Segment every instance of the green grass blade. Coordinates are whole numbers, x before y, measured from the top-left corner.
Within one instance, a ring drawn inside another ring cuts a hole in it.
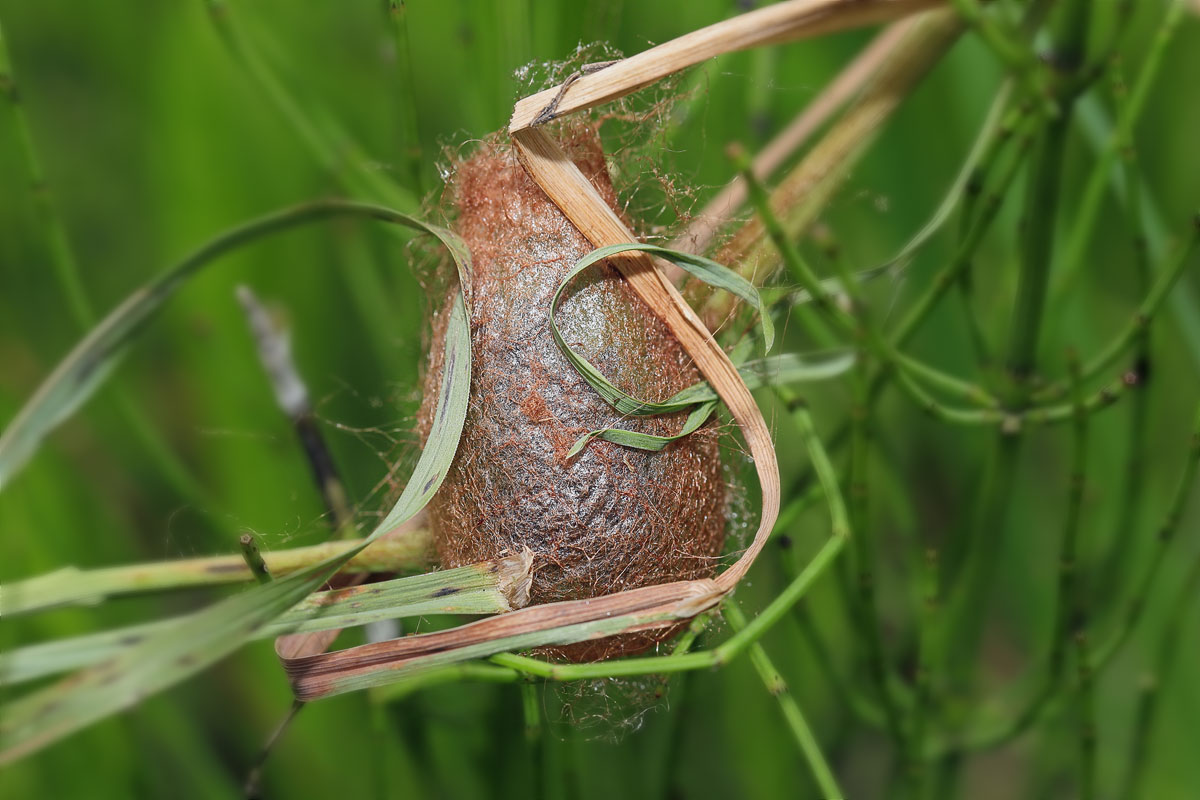
[[[629,243],[598,248],[579,260],[560,284],[552,299],[549,321],[551,332],[557,344],[572,365],[607,402],[623,414],[644,415],[668,413],[685,409],[695,402],[678,403],[671,400],[661,403],[638,399],[624,392],[611,383],[595,366],[569,346],[562,337],[555,320],[555,314],[566,288],[577,275],[587,268],[616,254],[629,251],[644,251],[668,260],[716,288],[724,289],[747,302],[758,311],[762,328],[765,351],[770,351],[774,338],[773,324],[757,289],[750,283],[727,268],[710,259],[649,244]]]
[[[461,292],[454,297],[444,347],[444,372],[428,440],[401,496],[389,514],[357,548],[285,577],[256,587],[211,606],[115,657],[10,703],[0,709],[0,764],[10,763],[101,719],[137,704],[145,697],[183,680],[230,654],[270,622],[316,589],[368,543],[411,518],[422,509],[440,485],[454,457],[466,415],[470,388],[471,350],[468,316]],[[105,362],[116,346],[123,344],[193,271],[219,254],[271,230],[294,226],[300,221],[340,214],[355,214],[402,224],[433,234],[449,246],[458,264],[464,288],[469,286],[470,262],[464,245],[453,234],[386,208],[334,201],[310,205],[268,216],[215,240],[118,308],[71,354],[37,394],[0,441],[0,454],[12,454],[11,441],[24,442],[27,457],[47,430],[44,419],[57,421],[60,405],[74,401],[83,376]],[[7,465],[19,464],[8,455]],[[19,436],[9,438],[15,426]]]
[[[994,97],[983,124],[974,141],[967,156],[942,200],[926,223],[889,259],[874,269],[904,268],[916,252],[945,225],[966,194],[967,187],[980,165],[989,145],[995,137],[1000,126],[1005,108],[1008,104],[1012,88],[1012,81],[1003,84]]]
[[[1200,367],[1200,303],[1193,292],[1175,291],[1169,294],[1167,301],[1180,331],[1182,340],[1195,365]],[[1146,245],[1153,264],[1163,264],[1168,253],[1171,231],[1157,198],[1149,186],[1142,186],[1140,202],[1145,224]],[[1080,126],[1084,139],[1095,152],[1100,153],[1112,134],[1114,124],[1096,98],[1089,95],[1080,100],[1078,112]],[[1128,187],[1120,170],[1113,170],[1109,175],[1111,188],[1117,200],[1124,206],[1130,203]]]
[[[128,564],[90,569],[66,566],[45,574],[0,585],[0,617],[11,617],[67,606],[94,605],[114,598],[148,593],[251,582],[253,575],[240,554],[203,557]],[[344,573],[397,572],[417,571],[427,565],[431,543],[428,529],[415,529],[377,541],[354,557],[343,569]],[[360,545],[361,539],[324,542],[316,545],[265,552],[264,557],[271,574],[278,577],[318,563]]]
[[[670,436],[661,436],[616,428],[607,428],[590,431],[579,438],[566,454],[570,458],[582,451],[589,442],[597,438],[624,446],[657,452],[672,442],[691,434],[706,422],[716,408],[718,397],[707,382],[699,382],[675,395],[666,402],[686,407],[696,404],[678,433]],[[831,378],[846,372],[855,362],[854,351],[834,351],[831,356],[810,361],[800,354],[792,353],[770,356],[743,364],[737,368],[744,381],[751,390],[766,385],[783,385]]]
[[[785,353],[748,361],[738,366],[738,371],[746,385],[752,390],[768,385],[784,385],[829,379],[843,374],[855,364],[855,351],[847,349],[815,354]],[[716,393],[707,382],[700,382],[674,395],[668,402],[687,404],[718,399]]]
[[[450,232],[385,207],[339,200],[324,200],[289,208],[266,215],[214,238],[167,271],[155,281],[129,297],[94,328],[59,364],[0,436],[0,492],[32,456],[47,434],[73,413],[98,387],[111,372],[125,347],[140,329],[184,283],[200,269],[240,246],[268,235],[321,219],[339,216],[352,216],[372,218],[434,234],[447,246],[467,277],[462,283],[469,287],[469,256],[463,243]]]
[[[589,442],[597,438],[627,447],[652,451],[660,451],[669,444],[691,434],[706,422],[716,408],[716,401],[708,401],[694,408],[687,418],[679,433],[668,436],[649,434],[617,428],[609,428],[593,430],[580,437],[568,451],[567,458],[571,458],[583,450]]]
[[[253,633],[254,639],[364,625],[375,621],[438,614],[493,614],[506,612],[526,603],[530,560],[519,556],[490,562],[336,590],[313,593],[286,612]],[[188,617],[179,617],[26,646],[0,656],[0,685],[11,685],[87,666],[109,659],[177,625],[187,623]]]

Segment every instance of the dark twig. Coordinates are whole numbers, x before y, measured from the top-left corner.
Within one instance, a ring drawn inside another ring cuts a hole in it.
[[[305,705],[304,701],[294,700],[289,712],[285,715],[269,737],[254,762],[243,785],[243,794],[247,800],[258,800],[263,797],[261,784],[263,768],[274,748],[289,728],[298,713]]]
[[[331,520],[331,527],[346,537],[354,532],[346,491],[320,429],[310,401],[308,390],[293,361],[289,331],[271,317],[248,286],[238,286],[237,294],[254,337],[259,357],[274,393],[279,407],[291,422],[304,451],[315,481]]]

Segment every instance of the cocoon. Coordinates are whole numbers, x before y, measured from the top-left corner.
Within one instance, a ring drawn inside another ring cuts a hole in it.
[[[602,399],[570,365],[553,340],[548,324],[551,297],[572,266],[593,248],[523,170],[509,146],[493,137],[456,169],[449,188],[457,213],[455,227],[470,249],[474,267],[471,312],[473,368],[469,410],[456,458],[429,510],[437,551],[444,566],[451,567],[531,549],[534,556],[532,604],[599,596],[641,586],[712,575],[722,549],[726,523],[726,495],[716,431],[711,425],[654,453],[596,440],[571,459],[565,455],[579,436],[596,428],[619,427],[660,435],[677,433],[686,414],[624,419]],[[575,279],[555,317],[565,340],[625,392],[661,402],[701,378],[676,340],[608,264],[599,264]],[[617,204],[598,137],[589,127],[566,133],[566,151],[610,205]],[[636,652],[665,637],[660,633],[630,634],[556,650],[570,659],[587,660]],[[425,401],[419,413],[419,432],[426,434],[440,372],[445,313],[434,315],[430,363],[424,377]]]

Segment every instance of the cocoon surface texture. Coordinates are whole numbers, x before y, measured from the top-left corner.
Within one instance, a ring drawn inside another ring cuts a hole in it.
[[[530,548],[534,556],[532,604],[598,596],[647,585],[712,575],[724,542],[726,501],[716,430],[711,424],[655,453],[596,440],[571,459],[566,454],[577,438],[593,428],[616,427],[667,436],[681,429],[686,413],[624,419],[576,372],[554,342],[548,323],[552,295],[575,263],[593,248],[527,175],[508,146],[492,138],[457,169],[450,188],[458,213],[455,228],[471,250],[474,268],[471,315],[473,366],[470,404],[461,442],[449,474],[429,507],[433,534],[443,566],[454,567]],[[555,319],[565,340],[620,388],[635,396],[659,402],[701,379],[679,344],[612,267],[602,262],[579,275],[568,288]],[[616,199],[595,130],[588,128],[568,134],[567,151],[607,202],[615,207]],[[641,651],[665,635],[661,632],[625,635],[555,650],[572,660],[588,660]],[[425,398],[418,419],[424,436],[441,372],[440,356],[446,321],[444,308],[434,319],[430,364],[424,379]]]

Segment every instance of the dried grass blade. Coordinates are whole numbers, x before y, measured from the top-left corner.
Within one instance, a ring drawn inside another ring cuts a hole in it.
[[[431,668],[511,650],[589,640],[627,631],[664,627],[692,617],[717,603],[724,594],[713,581],[702,580],[656,585],[596,598],[533,606],[452,629],[287,660],[285,666],[297,698],[306,701],[387,683],[395,678]]]
[[[757,405],[730,359],[653,259],[646,253],[632,251],[613,256],[610,261],[622,274],[633,289],[674,334],[742,429],[759,477],[762,490],[762,517],[753,542],[740,559],[715,580],[723,593],[731,590],[746,572],[768,538],[779,509],[780,489],[778,469],[771,435]],[[560,147],[542,129],[524,129],[513,134],[520,159],[531,176],[588,240],[598,247],[637,242],[635,238]]]
[[[681,36],[600,70],[579,77],[567,84],[542,91],[517,101],[510,123],[511,134],[532,127],[539,118],[544,122],[547,109],[553,107],[550,119],[611,101],[655,82],[673,73],[725,53],[899,19],[921,10],[943,5],[942,0],[790,0],[738,16]]]
[[[873,79],[860,97],[778,185],[771,195],[771,207],[789,237],[796,238],[813,222],[825,207],[834,190],[840,185],[848,167],[864,152],[888,119],[961,35],[965,25],[955,11],[947,10],[927,14],[916,20],[899,43],[888,53]],[[723,264],[738,264],[738,272],[760,283],[772,274],[779,262],[778,253],[757,216],[740,228],[715,258]],[[714,324],[728,313],[731,304],[724,297],[714,296],[702,309],[703,317]]]
[[[795,152],[802,146],[815,131],[858,92],[875,74],[880,64],[906,36],[914,20],[907,18],[891,25],[880,33],[781,131],[755,156],[752,167],[754,174],[761,179],[769,177]],[[747,200],[746,181],[739,175],[732,180],[697,213],[687,227],[669,246],[674,249],[700,254],[706,250],[720,227],[730,219]],[[668,271],[673,281],[682,275],[676,271]]]

